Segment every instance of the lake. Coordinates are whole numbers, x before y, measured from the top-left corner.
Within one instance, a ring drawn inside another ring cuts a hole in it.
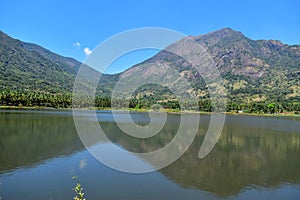
[[[75,127],[72,112],[64,111],[10,111],[1,110],[0,115],[0,200],[7,200],[28,199],[32,200],[51,199],[72,199],[75,193],[72,189],[76,182],[71,177],[78,176],[88,200],[93,199],[120,199],[124,200],[141,199],[254,199],[300,199],[300,118],[286,117],[271,117],[236,115],[227,115],[222,134],[212,151],[203,160],[197,157],[210,120],[210,115],[201,115],[197,134],[188,150],[177,160],[170,165],[155,172],[136,174],[121,172],[110,168],[100,162],[91,155],[82,144]],[[117,146],[129,152],[146,152],[161,148],[172,140],[177,131],[181,116],[177,114],[168,114],[166,123],[162,130],[153,137],[140,139],[125,134],[117,125],[110,111],[97,111],[97,121],[84,117],[90,127],[99,123],[107,136],[114,143],[91,143],[91,148],[98,145]],[[147,113],[132,112],[131,117],[137,124],[144,126],[148,124],[150,119]],[[127,123],[128,116],[124,114],[122,123]],[[160,121],[159,113],[153,119]],[[191,117],[196,114],[189,114]],[[186,126],[187,133],[189,128]]]

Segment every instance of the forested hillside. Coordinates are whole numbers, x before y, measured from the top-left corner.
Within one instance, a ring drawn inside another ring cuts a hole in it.
[[[194,40],[205,46],[216,64],[224,80],[227,96],[227,110],[243,110],[247,112],[271,113],[278,112],[293,112],[298,113],[300,109],[300,45],[288,45],[276,40],[251,40],[240,32],[227,28],[203,35],[193,37]],[[81,63],[72,58],[63,57],[35,44],[27,43],[14,39],[0,31],[0,105],[7,106],[72,107],[72,91],[75,78]],[[194,70],[192,65],[178,56],[164,50],[141,64],[136,65],[122,73],[113,75],[103,75],[97,90],[96,107],[110,107],[110,95],[117,81],[125,74],[146,64],[153,63],[170,63],[192,86],[197,95],[198,101],[193,109],[205,111],[211,111],[210,97],[205,83],[199,74]],[[148,84],[135,91],[130,102],[130,107],[139,108],[149,108],[152,104],[157,103],[167,108],[178,109],[179,105],[175,95],[165,86],[161,86],[154,84]],[[144,74],[148,73],[146,68]]]

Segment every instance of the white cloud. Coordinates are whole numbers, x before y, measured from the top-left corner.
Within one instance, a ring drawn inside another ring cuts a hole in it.
[[[80,47],[81,44],[79,42],[75,42],[74,44],[73,42],[73,46],[78,47],[76,48]]]
[[[84,52],[86,56],[89,56],[92,52],[87,46],[85,49],[84,47]]]
[[[87,165],[87,160],[80,160],[79,163],[79,168],[82,169],[86,168],[88,164]]]

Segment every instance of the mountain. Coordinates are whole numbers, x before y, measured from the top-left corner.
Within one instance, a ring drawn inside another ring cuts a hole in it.
[[[61,56],[50,51],[36,44],[26,43],[12,38],[0,31],[0,84],[0,89],[9,88],[15,90],[32,90],[45,91],[55,93],[59,93],[70,92],[76,75],[81,63],[74,59]]]
[[[220,30],[203,35],[191,37],[197,42],[204,46],[216,65],[224,80],[227,96],[232,102],[244,103],[267,102],[287,102],[296,103],[300,101],[300,45],[288,45],[276,40],[252,40],[243,35],[241,32],[235,31],[229,28],[225,28]],[[198,98],[209,98],[209,94],[205,83],[198,72],[194,70],[192,65],[183,58],[168,51],[164,50],[153,57],[134,67],[126,71],[134,71],[142,65],[146,65],[152,63],[159,65],[161,63],[166,63],[173,66],[183,77],[189,81],[198,94]],[[153,95],[148,91],[140,90],[135,96],[145,96],[146,93]],[[187,49],[192,48],[183,41],[180,45]],[[146,74],[151,73],[150,70],[145,69],[143,73]],[[154,87],[150,87],[154,91]]]
[[[245,36],[240,32],[228,28],[224,28],[204,35],[190,37],[205,48],[215,63],[224,80],[228,100],[237,104],[235,109],[243,109],[242,104],[265,103],[274,103],[278,105],[278,109],[287,103],[294,105],[299,104],[300,98],[300,45],[288,45],[276,40],[253,40]],[[38,92],[54,94],[71,94],[75,78],[81,63],[74,59],[61,56],[35,44],[27,43],[14,39],[0,31],[0,89],[9,91]],[[140,87],[132,94],[135,101],[138,101],[146,106],[151,105],[147,102],[155,103],[176,102],[176,95],[168,87],[176,86],[178,91],[185,92],[195,92],[199,99],[209,99],[210,97],[207,86],[201,76],[190,63],[183,58],[166,50],[161,51],[150,59],[138,64],[119,74],[102,76],[97,92],[101,96],[110,96],[115,85],[123,76],[124,86],[132,85],[136,78],[127,76],[133,72],[139,72],[141,77],[148,75],[159,76],[163,79],[171,82],[162,85],[150,83]],[[165,70],[152,67],[162,65],[162,63],[171,66],[179,73],[180,77],[174,81]],[[191,50],[189,44],[183,39],[181,43],[182,51],[187,53]],[[189,90],[180,86],[183,79],[189,82],[193,89]],[[8,101],[2,101],[3,105]],[[288,110],[286,106],[282,109]]]

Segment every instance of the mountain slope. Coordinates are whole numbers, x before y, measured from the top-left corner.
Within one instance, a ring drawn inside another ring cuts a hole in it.
[[[287,103],[299,106],[300,96],[300,45],[288,45],[275,40],[252,40],[241,33],[228,28],[220,30],[203,35],[191,37],[197,42],[203,45],[207,50],[223,77],[230,109],[244,109],[243,105],[257,103],[268,104],[274,102],[279,106]],[[61,56],[35,44],[27,43],[14,39],[0,31],[0,90],[7,99],[5,91],[22,91],[22,93],[38,92],[50,94],[71,94],[76,75],[81,63],[74,59]],[[161,65],[163,63],[173,67],[179,74],[179,78],[162,86],[158,84],[149,84],[140,87],[132,94],[134,101],[149,107],[153,102],[163,104],[168,101],[174,107],[178,106],[176,96],[169,88],[185,79],[189,82],[193,90],[185,90],[185,88],[177,87],[182,92],[196,92],[198,98],[210,100],[210,96],[205,82],[191,64],[182,58],[165,50],[163,50],[151,58],[130,68],[122,73],[113,75],[103,75],[99,84],[97,95],[109,97],[115,85],[122,77],[126,77],[127,84],[133,83],[134,79],[128,76],[131,72],[140,71],[141,77],[155,73],[159,74],[162,79],[171,80],[166,71],[145,66]],[[190,50],[188,45],[183,42],[185,50]],[[7,104],[7,100],[0,100],[0,104]],[[70,106],[70,96],[68,96],[68,105]],[[285,107],[286,111],[293,109]],[[31,105],[28,101],[25,105]]]
[[[2,89],[5,88],[16,89],[31,90],[46,91],[55,93],[58,92],[70,92],[77,72],[81,64],[81,63],[75,60],[75,59],[63,57],[39,46],[35,44],[21,42],[8,36],[0,31],[0,77],[1,75],[0,84]]]
[[[214,32],[192,38],[207,48],[208,52],[211,56],[224,79],[225,85],[229,99],[243,103],[269,101],[295,101],[300,100],[300,45],[288,45],[275,40],[252,40],[246,37],[240,32],[235,31],[229,28],[225,28]],[[182,58],[167,51],[163,50],[153,57],[142,63],[143,66],[152,63],[167,63],[175,67],[193,86],[197,90],[199,98],[208,98],[209,96],[206,86],[199,73],[193,69],[192,65]],[[139,64],[128,70],[133,70],[140,67]]]

